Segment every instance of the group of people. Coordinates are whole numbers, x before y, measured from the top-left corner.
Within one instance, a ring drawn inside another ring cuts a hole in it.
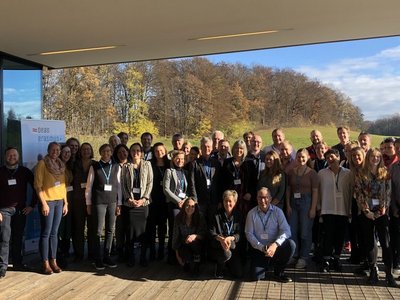
[[[100,161],[93,160],[94,152],[91,145],[70,137],[65,144],[49,143],[47,155],[35,167],[34,173],[19,164],[17,148],[8,148],[5,153],[5,165],[0,170],[0,213],[1,229],[0,275],[4,277],[7,269],[10,243],[14,268],[23,268],[21,246],[26,215],[38,204],[41,218],[40,249],[43,274],[59,273],[66,265],[72,240],[74,259],[77,263],[84,259],[85,240],[87,240],[87,253],[97,270],[117,267],[111,255],[117,253],[119,262],[124,262],[131,267],[138,261],[142,267],[155,259],[163,260],[166,253],[168,264],[181,264],[186,271],[198,276],[202,260],[209,259],[215,262],[215,277],[222,278],[229,272],[232,277],[244,277],[246,261],[250,256],[250,276],[256,280],[264,278],[270,265],[273,269],[275,279],[281,282],[292,281],[285,273],[286,266],[292,263],[296,269],[305,269],[310,262],[311,248],[322,273],[342,269],[340,258],[345,240],[351,243],[351,262],[369,268],[368,282],[375,285],[378,281],[377,254],[377,239],[381,245],[387,285],[393,287],[397,286],[392,271],[399,269],[400,255],[400,140],[389,138],[383,141],[380,148],[370,148],[371,141],[368,133],[361,132],[355,142],[349,139],[350,129],[340,126],[337,130],[339,144],[329,147],[324,141],[320,131],[314,130],[310,133],[311,146],[296,151],[280,127],[272,131],[272,144],[263,148],[261,136],[248,131],[231,146],[221,131],[215,131],[211,138],[203,137],[198,148],[193,146],[177,133],[172,138],[173,150],[169,152],[163,143],[153,143],[153,136],[148,132],[142,134],[140,143],[134,143],[128,148],[128,134],[121,132],[99,148]],[[27,185],[32,185],[35,191],[30,204],[26,205]],[[100,244],[104,234],[104,245]],[[140,254],[134,253],[140,247]]]

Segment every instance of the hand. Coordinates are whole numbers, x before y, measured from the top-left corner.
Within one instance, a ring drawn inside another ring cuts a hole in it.
[[[63,211],[63,216],[67,215],[68,211],[68,204],[66,203],[64,203],[62,213]]]
[[[3,220],[3,217],[1,213],[0,214],[0,224]]]
[[[311,208],[309,212],[309,218],[311,219],[315,218],[316,213],[316,209]]]
[[[121,210],[120,206],[117,206],[116,208],[115,215],[118,216],[121,214]]]
[[[135,205],[136,201],[136,200],[129,198],[127,202],[128,202],[128,206],[133,207]]]
[[[269,247],[267,247],[265,251],[265,255],[268,257],[273,257],[275,253],[278,246],[276,243],[272,243]]]
[[[41,213],[42,211],[43,216],[47,217],[49,214],[49,212],[50,210],[48,205],[47,202],[44,202],[42,206]]]
[[[251,200],[251,194],[250,193],[246,193],[243,197],[244,200],[249,201]]]
[[[92,207],[92,205],[87,205],[87,214],[90,215],[91,215]]]
[[[140,207],[144,205],[145,200],[146,199],[142,198],[138,200],[136,200],[136,202],[134,206],[136,207]]]
[[[289,206],[287,206],[286,211],[287,217],[290,217],[292,213],[292,208]]]
[[[197,235],[195,234],[190,234],[192,235],[188,235],[185,241],[186,244],[190,244],[191,243],[196,239]]]
[[[184,201],[182,200],[178,202],[178,206],[180,210],[181,209],[183,205]]]
[[[22,213],[25,215],[27,215],[34,209],[30,206],[26,206],[22,211]]]
[[[375,217],[373,212],[370,211],[366,214],[365,215],[368,219],[375,220]]]

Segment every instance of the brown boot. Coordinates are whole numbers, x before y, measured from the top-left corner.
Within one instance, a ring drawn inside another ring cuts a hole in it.
[[[54,272],[53,271],[51,268],[48,260],[45,260],[44,262],[43,260],[42,273],[46,275],[50,275]]]
[[[50,259],[49,263],[51,268],[54,273],[60,273],[62,271],[60,267],[57,264],[56,259]]]

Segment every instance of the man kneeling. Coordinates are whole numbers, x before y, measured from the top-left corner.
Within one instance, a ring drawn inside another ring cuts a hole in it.
[[[275,279],[281,282],[292,282],[291,278],[285,275],[284,271],[287,264],[294,253],[296,245],[293,240],[289,239],[291,235],[290,228],[282,210],[274,205],[270,204],[272,198],[268,189],[264,187],[257,191],[257,206],[250,210],[247,216],[245,228],[246,237],[252,247],[250,250],[252,259],[251,264],[251,269],[253,280],[259,280],[265,278],[265,273],[269,265],[274,266],[274,271]]]

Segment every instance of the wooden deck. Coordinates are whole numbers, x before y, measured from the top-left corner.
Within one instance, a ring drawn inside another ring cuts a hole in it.
[[[31,264],[34,268],[31,272],[20,272],[9,270],[6,277],[0,280],[0,299],[142,299],[274,299],[400,299],[400,288],[386,288],[384,282],[384,275],[382,271],[379,285],[374,287],[365,284],[366,277],[357,276],[352,273],[354,266],[344,264],[343,273],[318,273],[314,264],[310,265],[306,271],[298,271],[291,268],[287,268],[287,272],[295,281],[291,283],[283,284],[270,280],[255,282],[247,281],[221,280],[213,278],[213,265],[209,263],[202,265],[200,277],[195,279],[190,278],[177,266],[171,266],[163,262],[153,262],[146,268],[138,266],[129,268],[122,264],[114,269],[107,268],[103,271],[96,271],[88,261],[78,265],[70,263],[68,269],[59,274],[47,276],[39,274],[39,263],[36,257]]]

